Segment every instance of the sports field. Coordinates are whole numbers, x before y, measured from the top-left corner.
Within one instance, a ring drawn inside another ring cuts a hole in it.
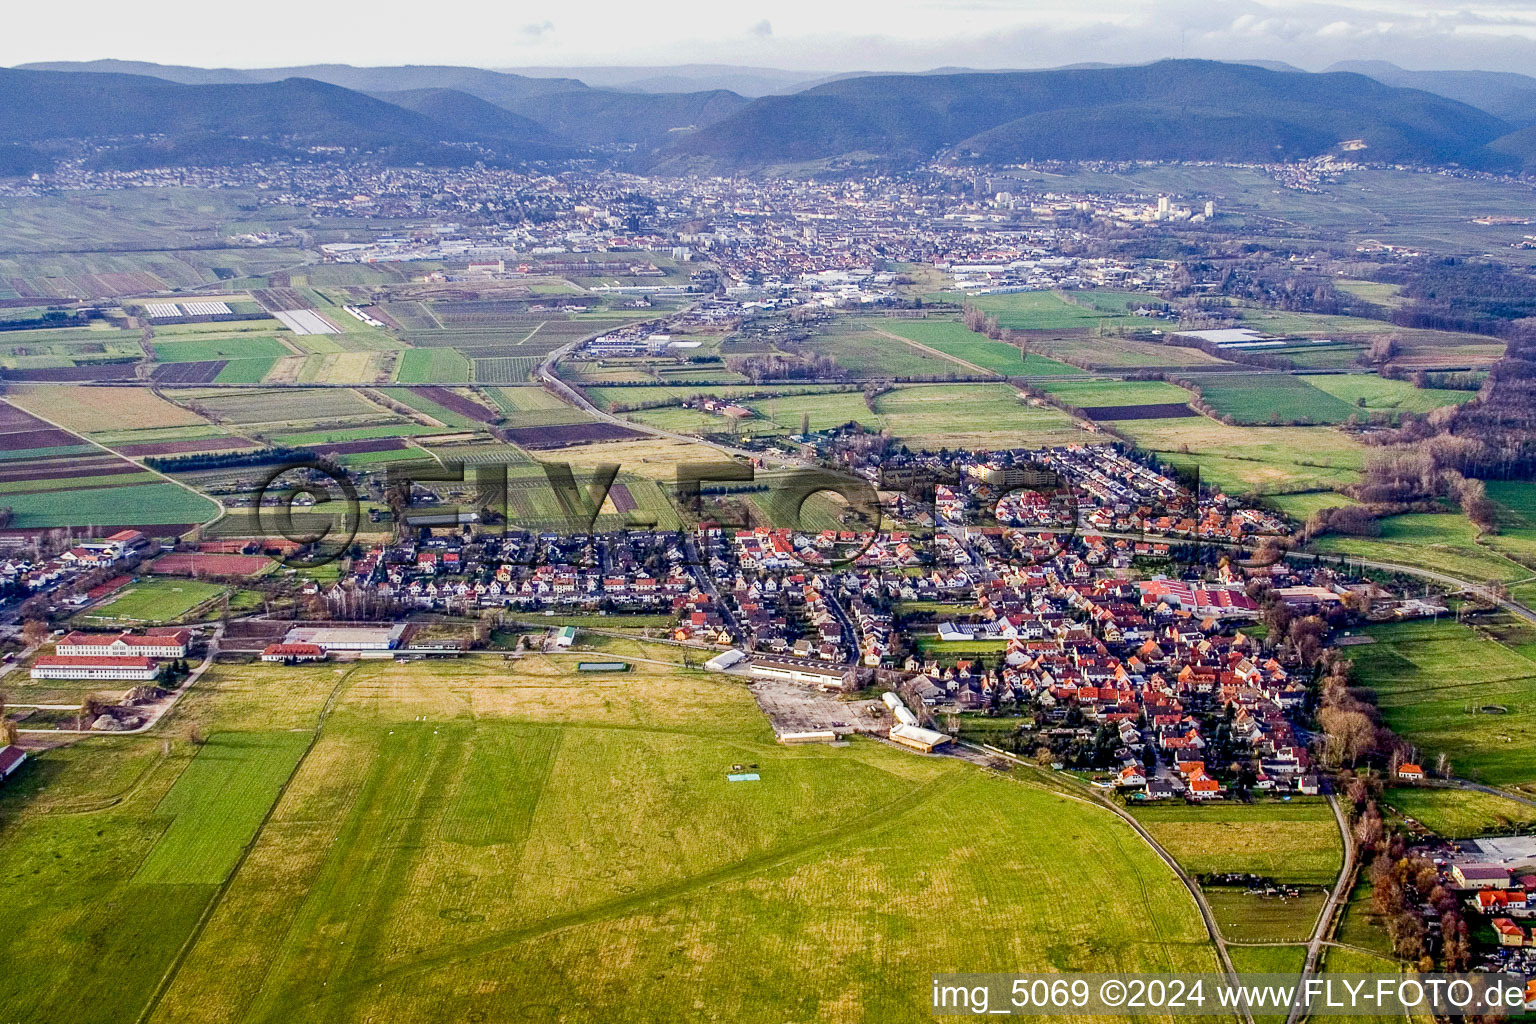
[[[1114,815],[1031,783],[861,740],[846,748],[778,746],[744,688],[700,672],[640,662],[622,677],[576,677],[568,660],[532,656],[510,669],[499,658],[445,663],[217,667],[165,726],[173,738],[195,723],[210,739],[198,748],[180,739],[104,737],[42,755],[0,794],[0,958],[0,1012],[81,1022],[443,1019],[585,1021],[926,1021],[930,973],[937,970],[1215,970],[1215,960],[1191,901],[1171,873]],[[1115,899],[1081,912],[1082,863]],[[761,781],[727,782],[735,764],[752,764]]]
[[[91,609],[81,617],[89,622],[94,620],[153,624],[179,621],[199,606],[223,594],[228,589],[221,585],[181,579],[149,579],[131,585],[120,591],[106,604]]]

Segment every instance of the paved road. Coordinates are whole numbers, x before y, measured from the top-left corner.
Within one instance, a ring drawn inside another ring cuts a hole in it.
[[[1344,858],[1338,878],[1318,918],[1308,944],[1304,966],[1297,988],[1299,993],[1305,984],[1316,972],[1323,948],[1333,920],[1341,904],[1347,899],[1354,872],[1356,853],[1354,839],[1336,795],[1330,794],[1327,799],[1335,817],[1344,846]],[[1294,1024],[1303,1013],[1303,1005],[1299,1002],[1293,1004],[1287,1017],[1287,1024]]]
[[[1440,572],[1422,567],[1352,558],[1347,558],[1349,563],[1379,570],[1407,574],[1463,589],[1499,606],[1505,610],[1536,624],[1536,611],[1510,599],[1498,596],[1484,584],[1465,580]],[[1286,557],[1307,558],[1312,556],[1299,553],[1288,553]],[[1335,560],[1347,560],[1342,557]]]

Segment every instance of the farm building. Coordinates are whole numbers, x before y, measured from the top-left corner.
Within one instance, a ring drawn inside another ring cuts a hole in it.
[[[749,671],[752,677],[784,680],[816,686],[824,690],[840,690],[844,688],[845,672],[839,667],[823,667],[795,662],[759,660],[751,663]]]
[[[134,549],[146,545],[149,540],[138,530],[122,530],[102,539],[81,540],[79,547],[88,550],[108,553],[115,558],[122,558]]]
[[[1509,869],[1497,865],[1485,863],[1457,863],[1452,869],[1452,876],[1458,886],[1465,889],[1505,889],[1511,886]]]
[[[0,781],[3,781],[16,771],[17,771],[26,758],[26,752],[16,746],[6,746],[0,749]]]
[[[734,648],[723,652],[705,662],[704,667],[707,671],[718,672],[723,672],[744,660],[746,656],[743,651]]]
[[[951,742],[951,737],[943,733],[906,724],[897,724],[891,728],[889,736],[892,741],[929,754],[938,747]]]
[[[560,628],[556,634],[555,639],[556,646],[560,648],[569,648],[574,643],[576,635],[576,628],[568,625]]]
[[[30,678],[64,680],[114,680],[149,681],[159,677],[159,665],[149,657],[135,656],[45,656],[35,659]]]
[[[400,643],[409,626],[402,623],[389,628],[364,626],[324,627],[296,627],[288,631],[282,643],[315,645],[327,651],[386,651],[395,649]]]
[[[265,662],[285,662],[291,660],[295,662],[305,662],[322,661],[326,659],[327,653],[324,648],[312,643],[280,643],[269,644],[262,652],[261,660]]]
[[[56,654],[66,657],[101,657],[184,658],[193,635],[192,631],[184,629],[162,634],[141,636],[126,632],[116,635],[73,632],[60,639],[56,647]]]
[[[1400,779],[1417,781],[1424,779],[1424,772],[1421,766],[1409,763],[1404,763],[1397,768],[1397,777]]]
[[[777,741],[787,745],[820,742],[833,742],[837,740],[837,733],[832,730],[820,730],[816,731],[786,732],[777,734]]]

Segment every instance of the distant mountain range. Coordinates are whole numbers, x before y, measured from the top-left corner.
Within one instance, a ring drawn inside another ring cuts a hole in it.
[[[1142,66],[916,76],[875,76],[845,79],[786,96],[763,97],[718,122],[673,141],[657,157],[658,168],[735,171],[847,158],[891,165],[912,164],[942,151],[984,164],[1044,159],[1112,160],[1127,159],[1274,161],[1348,152],[1368,161],[1508,166],[1510,155],[1487,148],[1515,126],[1482,110],[1426,92],[1389,86],[1357,73],[1308,74],[1208,61],[1165,61]]]
[[[595,88],[576,77],[519,74],[453,66],[357,67],[326,65],[265,69],[208,69],[117,61],[51,64],[0,70],[0,174],[28,173],[83,142],[112,144],[91,157],[99,165],[120,167],[240,162],[286,155],[339,160],[338,148],[404,164],[602,159],[643,170],[734,173],[847,160],[888,168],[910,167],[942,153],[960,161],[1003,163],[1034,159],[1286,160],[1346,152],[1365,160],[1536,170],[1536,80],[1515,74],[1410,71],[1374,62],[1314,75],[1282,64],[1178,60],[1138,66],[1086,65],[1042,71],[938,71],[921,74],[853,74],[799,88],[801,73],[713,66],[605,69],[628,88]],[[777,85],[780,91],[750,99],[726,88],[671,89],[733,80],[752,91]]]

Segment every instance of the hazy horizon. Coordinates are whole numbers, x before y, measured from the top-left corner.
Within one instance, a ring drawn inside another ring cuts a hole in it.
[[[1143,63],[1167,57],[1281,61],[1314,72],[1342,60],[1386,60],[1408,69],[1530,72],[1536,65],[1536,5],[1488,0],[1453,9],[1347,0],[1323,3],[1247,0],[1201,3],[1186,0],[1046,2],[1022,11],[1006,0],[910,0],[889,5],[812,3],[796,0],[726,11],[698,0],[674,2],[664,12],[603,0],[584,6],[580,17],[540,17],[476,2],[458,5],[464,16],[422,22],[416,9],[387,0],[360,22],[350,12],[275,0],[238,31],[208,38],[204,11],[185,0],[172,0],[151,20],[115,4],[86,0],[68,35],[48,31],[47,13],[28,8],[11,15],[12,30],[0,44],[0,64],[121,59],[167,64],[252,69],[319,63],[364,66],[435,64],[544,72],[564,68],[669,68],[696,63],[809,74],[927,71],[950,66],[989,70],[1054,67],[1073,63]]]

